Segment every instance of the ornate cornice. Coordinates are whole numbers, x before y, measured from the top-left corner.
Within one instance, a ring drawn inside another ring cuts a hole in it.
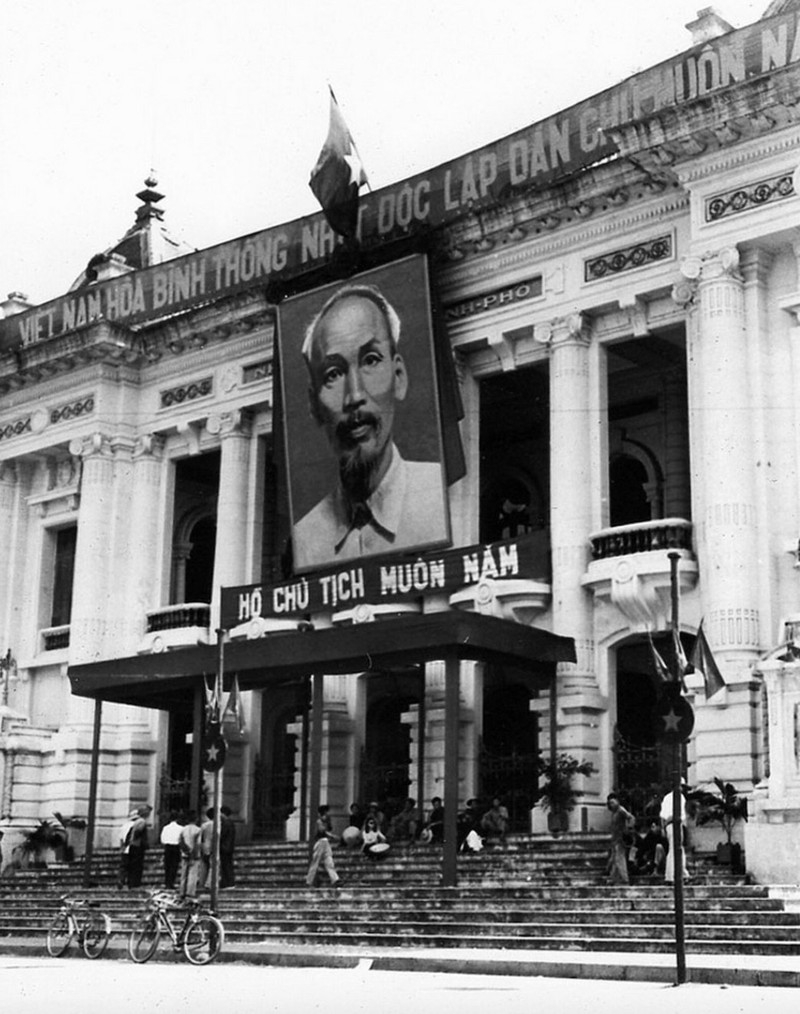
[[[606,215],[576,228],[566,229],[557,235],[526,240],[515,249],[495,251],[492,256],[440,269],[441,291],[451,299],[455,293],[480,291],[482,286],[497,285],[498,276],[518,277],[534,268],[541,271],[544,261],[573,253],[577,246],[590,246],[605,238],[610,242],[617,236],[626,236],[655,222],[663,229],[666,216],[685,212],[689,205],[689,194],[674,187],[657,199],[616,211],[614,215]]]
[[[722,148],[686,164],[676,168],[676,176],[684,186],[707,179],[718,179],[721,175],[728,174],[740,168],[746,168],[753,172],[756,164],[786,153],[794,153],[796,161],[800,161],[800,128],[796,128],[776,134],[762,135],[734,147]]]
[[[135,363],[142,355],[141,341],[134,332],[111,323],[101,321],[61,336],[27,346],[23,346],[0,356],[0,393],[5,393],[51,379],[94,363],[108,363],[116,365]]]
[[[800,68],[795,64],[761,77],[659,112],[612,130],[611,135],[623,155],[633,158],[657,178],[685,181],[693,168],[684,168],[681,163],[703,166],[717,162],[725,169],[725,158],[742,158],[734,154],[730,156],[718,154],[729,149],[733,152],[750,141],[758,142],[772,131],[782,131],[800,121]],[[766,145],[787,143],[778,135]],[[699,173],[706,175],[713,170],[700,168]],[[795,128],[789,131],[789,138],[796,134]]]

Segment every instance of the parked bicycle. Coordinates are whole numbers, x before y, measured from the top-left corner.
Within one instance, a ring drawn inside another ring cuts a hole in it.
[[[46,937],[46,950],[51,957],[59,957],[67,951],[73,940],[77,940],[86,957],[92,959],[100,957],[107,947],[112,931],[111,922],[108,916],[100,910],[98,901],[76,898],[68,894],[61,897],[61,908],[48,929]]]
[[[134,962],[145,963],[156,953],[163,932],[168,935],[176,952],[182,951],[190,962],[197,965],[206,965],[218,955],[224,942],[224,929],[222,923],[208,910],[202,907],[196,899],[179,900],[174,892],[161,890],[150,892],[142,917],[130,934],[128,945],[129,956]],[[182,924],[173,922],[174,917],[179,919],[185,913]]]

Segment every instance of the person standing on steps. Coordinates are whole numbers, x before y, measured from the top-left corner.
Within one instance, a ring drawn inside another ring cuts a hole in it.
[[[671,788],[663,797],[660,813],[661,820],[665,828],[668,844],[668,852],[665,865],[664,878],[666,883],[674,883],[675,877],[674,856],[675,840],[675,828],[673,820],[673,791]],[[683,830],[686,817],[686,806],[684,794],[686,783],[682,781],[679,804],[680,821],[678,831],[681,835],[680,841],[682,846],[684,845]],[[681,850],[682,866],[682,877],[685,881],[689,876],[686,858],[686,850],[683,846]]]
[[[234,856],[236,840],[236,828],[230,806],[224,805],[220,809],[220,839],[219,844],[220,866],[220,878],[219,887],[223,889],[235,886]]]
[[[183,899],[196,897],[198,889],[198,879],[201,863],[201,833],[202,815],[197,811],[187,811],[187,821],[180,834],[181,869],[179,895]]]
[[[629,877],[627,860],[628,848],[628,841],[633,828],[634,818],[620,803],[618,797],[614,792],[607,796],[607,807],[611,813],[611,842],[608,860],[608,872],[611,884],[629,884]]]
[[[167,889],[174,889],[180,865],[180,837],[183,826],[175,811],[171,811],[169,822],[161,829],[160,842],[163,847],[164,884]]]
[[[337,887],[340,880],[335,868],[331,847],[331,841],[338,841],[337,836],[333,833],[328,804],[323,804],[318,807],[318,812],[315,824],[314,837],[311,860],[306,878],[306,882],[309,887],[315,886],[320,866],[325,870],[333,887]]]

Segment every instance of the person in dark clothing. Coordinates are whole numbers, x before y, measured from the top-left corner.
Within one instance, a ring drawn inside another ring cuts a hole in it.
[[[234,854],[236,841],[236,828],[230,807],[225,805],[220,808],[220,835],[219,846],[220,868],[220,880],[219,885],[221,889],[235,886]]]
[[[430,833],[428,839],[430,843],[442,843],[444,839],[444,823],[445,813],[442,802],[441,797],[433,797],[431,801],[431,808],[424,829]]]
[[[138,809],[138,817],[134,821],[130,832],[127,871],[127,887],[132,888],[140,887],[142,882],[145,856],[149,844],[148,835],[147,819],[152,811],[152,806],[146,805]]]
[[[636,861],[636,872],[644,874],[663,874],[668,848],[667,838],[662,829],[659,818],[650,821],[648,832],[637,842]]]
[[[457,848],[460,850],[464,848],[470,833],[474,831],[482,839],[480,832],[480,823],[481,815],[479,802],[476,798],[472,798],[467,801],[466,809],[459,814],[457,828]]]

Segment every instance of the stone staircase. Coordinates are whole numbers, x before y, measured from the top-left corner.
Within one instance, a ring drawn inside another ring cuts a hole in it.
[[[375,863],[346,848],[333,850],[342,886],[307,888],[304,882],[308,853],[306,845],[294,843],[245,846],[237,850],[237,887],[220,892],[218,909],[226,929],[226,950],[239,944],[467,948],[670,953],[674,951],[673,889],[652,878],[642,878],[626,887],[608,885],[604,872],[607,841],[602,835],[582,834],[558,838],[517,836],[506,847],[458,857],[458,887],[444,889],[440,884],[441,849],[431,845],[397,849],[383,862]],[[770,955],[800,955],[800,912],[788,911],[778,891],[727,875],[708,859],[695,859],[684,891],[686,953]],[[110,916],[116,932],[125,935],[140,911],[145,892],[116,890],[116,854],[101,851],[95,858],[93,887],[82,888],[82,864],[58,865],[43,871],[20,871],[0,881],[0,950],[3,938],[42,938],[62,894],[70,891],[96,897]],[[143,887],[161,886],[160,848],[149,852]]]

